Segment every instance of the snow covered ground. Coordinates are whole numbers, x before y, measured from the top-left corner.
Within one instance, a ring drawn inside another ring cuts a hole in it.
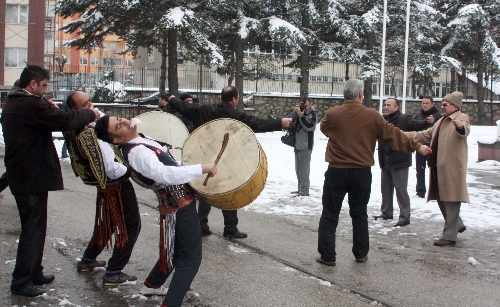
[[[321,132],[318,125],[315,135],[315,140],[311,164],[311,188],[309,197],[293,197],[290,191],[297,191],[297,183],[294,168],[294,156],[292,148],[281,143],[280,138],[283,132],[259,133],[257,137],[261,144],[267,157],[269,174],[265,188],[253,203],[242,209],[266,214],[287,215],[305,215],[320,216],[322,208],[321,198],[324,175],[328,165],[324,160],[324,155],[327,139]],[[494,161],[485,161],[478,164],[478,140],[484,143],[492,143],[496,140],[497,132],[497,126],[472,126],[470,135],[468,139],[468,164],[469,172],[467,179],[471,203],[462,205],[461,214],[467,226],[472,226],[476,228],[486,228],[500,225],[500,189],[491,189],[487,184],[480,182],[478,177],[471,175],[474,171],[487,172],[500,177],[500,162]],[[416,182],[415,169],[414,164],[410,169],[408,191],[411,198],[411,210],[412,218],[442,221],[442,217],[436,202],[427,203],[425,199],[414,197]],[[380,211],[381,196],[380,189],[380,170],[378,166],[377,155],[375,151],[375,164],[372,168],[373,181],[371,194],[368,210],[369,215],[378,215]],[[60,156],[63,141],[59,140],[53,140]],[[395,217],[399,215],[399,210],[396,200],[394,200]],[[0,145],[3,145],[3,134],[0,133]],[[343,206],[347,208],[347,196]],[[63,162],[69,163],[69,158],[65,158]],[[61,132],[53,135],[62,136]]]

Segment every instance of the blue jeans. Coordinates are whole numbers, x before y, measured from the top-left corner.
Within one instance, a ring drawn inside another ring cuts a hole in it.
[[[323,209],[319,224],[318,235],[318,251],[321,255],[322,259],[328,261],[336,261],[335,240],[336,242],[336,229],[338,225],[339,216],[345,195],[348,194],[349,212],[352,220],[353,230],[353,246],[352,251],[356,259],[365,257],[368,253],[369,249],[369,243],[367,206],[370,196],[372,179],[371,168],[337,168],[329,167],[325,174],[322,201],[323,205]]]
[[[18,245],[16,263],[12,276],[11,289],[20,289],[32,285],[32,280],[42,274],[43,268],[41,265],[46,234],[47,218],[47,207],[48,191],[35,194],[27,195],[14,195],[17,205],[20,217],[21,225],[21,232]]]
[[[180,209],[176,213],[175,235],[173,265],[175,269],[168,291],[162,304],[171,307],[181,306],[184,298],[192,282],[198,271],[202,258],[202,246],[200,225],[196,209],[196,203],[194,200],[192,203]],[[157,262],[143,284],[153,288],[157,288],[164,284],[171,272],[168,269],[166,273],[161,272],[159,261]]]

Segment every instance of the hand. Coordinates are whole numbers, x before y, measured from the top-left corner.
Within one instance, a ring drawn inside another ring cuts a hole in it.
[[[46,99],[46,100],[52,108],[59,108],[59,105],[55,103],[50,99]]]
[[[455,125],[456,129],[461,130],[462,130],[464,126],[461,121],[457,120],[452,120],[453,124]]]
[[[213,177],[217,172],[217,167],[214,163],[210,163],[208,164],[202,164],[202,172],[203,174],[207,174],[210,176],[208,177]]]
[[[292,118],[282,118],[282,125],[284,128],[288,128],[290,125],[292,121]]]
[[[304,115],[304,111],[302,111],[301,112],[300,107],[301,106],[297,105],[295,107],[295,112],[296,112],[298,116],[302,116]]]
[[[96,108],[92,109],[91,110],[93,111],[95,115],[95,120],[97,121],[101,116],[101,112]]]
[[[423,145],[418,149],[418,151],[419,153],[425,156],[432,153],[432,152],[431,148],[427,147],[429,146]]]
[[[435,120],[433,116],[429,116],[427,119],[427,123],[431,124],[434,123]]]

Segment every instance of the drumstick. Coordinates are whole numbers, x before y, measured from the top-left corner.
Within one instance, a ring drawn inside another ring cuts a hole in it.
[[[228,143],[229,137],[229,133],[225,133],[224,136],[222,146],[218,155],[214,163],[216,165],[217,165]],[[206,186],[209,178],[209,175],[207,175],[207,176],[204,182],[203,181],[203,186]]]

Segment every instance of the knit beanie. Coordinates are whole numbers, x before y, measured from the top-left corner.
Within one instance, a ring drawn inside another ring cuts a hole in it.
[[[445,100],[454,105],[458,107],[460,111],[462,105],[463,93],[459,92],[460,91],[456,91],[446,95],[443,99],[443,101]]]

